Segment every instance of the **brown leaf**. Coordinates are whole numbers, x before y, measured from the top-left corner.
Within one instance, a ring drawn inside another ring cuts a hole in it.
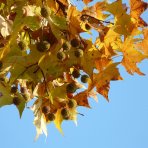
[[[82,91],[84,92],[81,92],[76,95],[75,95],[73,99],[75,99],[76,100],[78,105],[81,106],[82,106],[90,108],[90,106],[88,100],[88,95],[87,91]]]
[[[100,87],[100,85],[98,83],[96,86],[97,92],[103,96],[104,96],[107,101],[109,102],[108,96],[109,88],[110,90],[110,85],[111,84],[107,83],[106,84]]]

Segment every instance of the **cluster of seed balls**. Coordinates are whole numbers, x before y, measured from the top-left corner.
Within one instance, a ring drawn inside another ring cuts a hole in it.
[[[84,57],[83,56],[83,49],[79,48],[80,46],[80,41],[76,38],[75,38],[70,41],[70,45],[75,48],[74,52],[74,56],[78,58]],[[38,41],[36,44],[36,49],[40,52],[44,52],[48,51],[50,47],[50,43],[46,41]],[[68,44],[66,42],[62,44],[62,47],[63,51],[61,51],[57,52],[57,56],[56,54],[58,60],[63,61],[65,60],[67,56],[65,52],[66,51],[67,51],[70,49]],[[88,82],[89,78],[89,76],[84,74],[85,75],[82,75],[80,74],[80,70],[75,68],[74,69],[71,74],[74,78],[79,78],[80,76],[81,75],[81,82],[86,83]],[[55,118],[55,114],[50,112],[50,106],[43,106],[42,108],[42,112],[44,113],[46,117],[49,121],[53,121]],[[11,89],[11,93],[14,94],[15,97],[13,98],[13,104],[17,106],[20,105],[21,101],[17,96],[15,96],[15,95],[18,90],[17,86],[12,86]],[[66,87],[66,92],[69,93],[74,93],[77,89],[77,87],[75,83],[68,83]],[[61,114],[63,118],[63,119],[68,120],[70,115],[69,110],[66,108],[62,108],[61,110]],[[69,108],[73,108],[77,106],[77,102],[73,99],[69,99],[68,103],[67,104]],[[47,18],[49,14],[48,15],[48,11],[46,7],[42,7],[41,9],[41,13],[42,17]],[[24,50],[26,49],[26,45],[23,41],[19,41],[18,43],[18,47],[22,50]],[[21,92],[24,96],[25,94],[25,88],[22,87],[21,90]],[[3,64],[0,60],[0,68],[1,68]],[[90,29],[88,25],[86,23],[86,28],[89,29]]]

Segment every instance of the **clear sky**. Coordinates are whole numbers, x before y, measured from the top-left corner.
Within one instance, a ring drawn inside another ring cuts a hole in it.
[[[112,82],[110,92],[109,94],[110,102],[109,104],[102,96],[98,95],[99,102],[97,103],[92,99],[90,99],[90,104],[93,109],[81,108],[77,109],[86,116],[78,116],[78,126],[76,127],[74,123],[70,121],[65,121],[62,125],[64,133],[64,136],[61,135],[54,126],[53,124],[48,125],[48,132],[49,134],[46,140],[45,136],[41,136],[38,141],[34,142],[34,138],[36,134],[35,128],[33,124],[33,112],[27,109],[24,111],[22,119],[20,121],[18,112],[15,106],[7,106],[0,109],[0,148],[83,148],[144,148],[148,148],[148,61],[143,61],[139,66],[146,76],[140,76],[136,75],[132,76],[126,73],[124,68],[120,66],[120,72],[124,79],[123,81]],[[142,16],[146,18],[147,12]]]

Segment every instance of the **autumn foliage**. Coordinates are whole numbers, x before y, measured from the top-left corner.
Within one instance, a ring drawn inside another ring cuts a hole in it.
[[[34,124],[36,127],[37,133],[36,140],[42,132],[47,135],[46,123],[47,124],[53,121],[60,132],[62,133],[61,124],[63,120],[74,120],[76,123],[78,113],[76,108],[79,106],[90,107],[88,99],[93,97],[97,102],[97,93],[101,94],[109,102],[108,94],[110,87],[110,82],[124,79],[121,76],[117,67],[121,64],[125,68],[128,73],[132,75],[136,73],[140,75],[144,75],[136,65],[148,57],[148,34],[147,23],[141,18],[141,14],[147,9],[147,3],[140,0],[129,0],[129,6],[121,2],[123,0],[117,0],[111,3],[107,2],[106,0],[98,2],[92,6],[87,5],[93,0],[83,0],[85,6],[81,12],[70,0],[14,0],[0,0],[0,107],[12,104],[16,106],[21,116],[25,107],[30,108],[34,113]],[[92,35],[91,30],[93,29],[98,32],[98,36],[94,42],[92,41],[93,37],[88,39],[84,39],[82,33],[87,33]],[[33,106],[29,107],[26,104],[33,99],[35,99]],[[119,56],[119,62],[115,61]]]

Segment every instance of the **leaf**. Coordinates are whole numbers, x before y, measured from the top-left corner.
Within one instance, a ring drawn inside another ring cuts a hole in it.
[[[35,139],[36,141],[43,132],[47,138],[47,131],[46,124],[46,120],[40,109],[42,102],[41,98],[37,100],[31,108],[31,109],[34,113],[35,116],[34,121],[35,122],[33,122],[36,127],[36,134],[37,132]]]
[[[147,23],[140,17],[143,12],[147,9],[148,5],[147,3],[142,1],[143,0],[130,0],[130,9],[131,7],[130,12],[131,16],[134,20],[132,21],[136,23],[140,26],[147,26]]]
[[[148,41],[147,43],[148,39],[148,29],[144,29],[143,32],[144,36],[144,40],[143,38],[142,42],[136,44],[138,45],[135,46],[139,47],[137,48],[144,52],[145,55],[148,55]]]
[[[35,139],[36,141],[38,139],[40,134],[44,133],[47,138],[47,135],[46,122],[46,120],[44,116],[41,112],[38,112],[36,116],[35,115],[34,124],[36,127],[36,131],[37,133]]]
[[[83,1],[86,5],[92,1],[93,0],[83,0]]]
[[[109,63],[107,67],[102,71],[97,74],[94,74],[93,78],[93,82],[89,83],[88,90],[89,91],[91,91],[95,86],[96,88],[98,93],[99,93],[104,96],[107,100],[108,102],[108,94],[109,88],[109,84],[111,80],[122,80],[122,77],[121,77],[119,72],[117,68],[115,67],[120,63]]]
[[[10,34],[12,30],[12,21],[9,20],[4,18],[0,15],[0,32],[5,39],[9,34],[10,36]]]
[[[106,3],[106,10],[113,14],[116,18],[118,18],[122,16],[124,13],[125,15],[126,10],[126,7],[123,3],[122,5],[122,0],[116,0],[116,1],[110,4]]]
[[[67,15],[69,22],[69,30],[73,31],[71,32],[72,36],[76,36],[74,35],[81,32],[83,32],[83,30],[81,28],[79,19],[78,19],[81,14],[77,9],[77,8],[71,5],[72,6],[69,6],[67,11],[68,17]]]
[[[106,5],[107,9],[107,11],[108,11],[114,15],[115,17],[114,21],[115,21],[114,27],[114,31],[120,34],[127,35],[129,35],[131,31],[133,26],[131,22],[131,18],[130,15],[127,14],[126,11],[127,8],[126,5],[122,4],[122,0],[118,0],[110,4],[108,4]]]
[[[55,115],[55,118],[54,123],[56,127],[60,132],[63,136],[63,132],[61,126],[63,119],[61,115],[61,109],[58,109]]]
[[[18,95],[17,93],[19,100],[20,98],[21,103],[17,106],[16,106],[19,112],[20,118],[22,117],[22,114],[24,110],[25,106],[25,101],[23,97],[18,93]]]
[[[108,102],[109,102],[108,96],[109,88],[110,90],[110,85],[111,84],[107,83],[106,84],[100,87],[100,85],[96,85],[96,89],[98,93],[105,97]]]
[[[122,62],[123,65],[126,69],[129,74],[133,74],[135,72],[139,74],[140,75],[144,75],[137,66],[136,64],[147,58],[148,57],[142,54],[142,53],[135,49],[132,38],[129,37],[129,39],[128,37],[123,45],[122,49],[123,53],[123,57]]]
[[[81,106],[82,106],[90,108],[90,106],[88,100],[88,92],[87,91],[83,91],[83,92],[78,93],[80,94],[75,95],[73,99],[75,99],[78,105]]]
[[[0,81],[0,107],[2,107],[6,105],[10,105],[14,103],[12,101],[13,99],[13,98],[10,94],[10,90],[8,86],[9,85],[7,85],[3,82]]]
[[[60,29],[65,30],[67,29],[67,22],[65,17],[55,15],[55,14],[52,10],[50,16],[49,21],[55,25]]]

